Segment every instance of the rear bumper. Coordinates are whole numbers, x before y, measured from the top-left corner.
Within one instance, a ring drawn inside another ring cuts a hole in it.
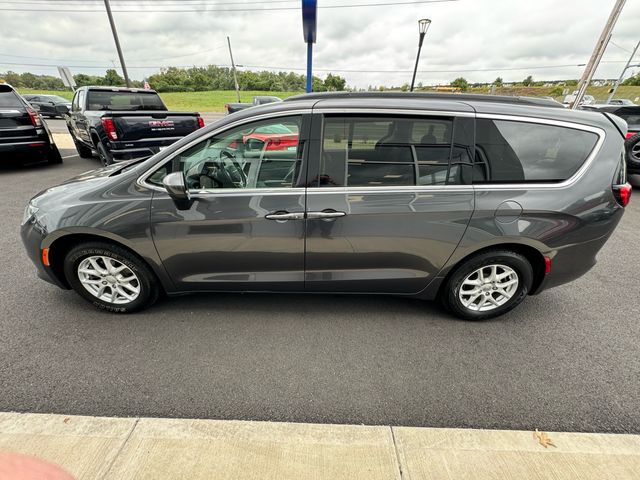
[[[0,142],[0,154],[2,154],[2,158],[10,159],[11,157],[6,154],[24,155],[30,155],[28,154],[38,155],[44,152],[48,152],[51,148],[51,143],[48,134],[43,128],[37,135],[33,136],[5,138]]]
[[[113,157],[113,161],[120,161],[144,158],[147,158],[157,153],[162,149],[169,146],[184,137],[169,137],[165,138],[148,140],[144,139],[139,141],[127,142],[109,142],[107,145]]]

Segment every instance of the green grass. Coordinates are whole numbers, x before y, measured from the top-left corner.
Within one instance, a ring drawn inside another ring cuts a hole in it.
[[[235,91],[204,91],[202,92],[180,92],[160,93],[161,97],[170,110],[209,112],[224,112],[224,104],[237,101]],[[555,87],[513,87],[497,89],[496,93],[506,95],[543,96],[550,96]],[[299,94],[303,92],[241,91],[241,102],[251,102],[255,95],[274,95],[284,99],[290,96]],[[640,104],[640,86],[620,86],[616,94],[616,98],[628,98]],[[598,102],[604,102],[608,96],[609,87],[590,87],[586,92],[594,96]],[[53,94],[71,99],[73,94],[71,91],[39,91],[28,89],[20,89],[20,93],[30,93]],[[488,93],[490,88],[470,88],[469,93]],[[563,96],[555,96],[556,100],[562,101]],[[571,92],[576,87],[569,87]]]
[[[229,91],[176,92],[160,93],[162,99],[170,110],[194,111],[207,112],[220,112],[224,111],[224,103],[230,103],[237,102],[236,92],[231,90]],[[303,92],[280,92],[258,91],[240,91],[241,102],[251,102],[254,96],[265,95],[272,95],[277,96],[283,99]],[[20,93],[28,93],[51,94],[58,95],[71,100],[74,92],[68,91],[40,91],[29,89],[19,89]]]

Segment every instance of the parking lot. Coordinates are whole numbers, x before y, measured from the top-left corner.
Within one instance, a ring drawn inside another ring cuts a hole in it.
[[[640,267],[637,245],[640,228],[640,196],[633,199],[618,229],[600,254],[598,266],[580,280],[527,299],[516,311],[495,320],[481,323],[462,322],[444,313],[436,304],[396,297],[350,296],[204,294],[163,300],[146,312],[129,316],[117,316],[95,310],[71,291],[62,291],[38,279],[18,237],[24,205],[36,192],[99,165],[97,160],[79,159],[72,150],[61,150],[66,162],[59,166],[0,166],[1,224],[5,234],[0,237],[0,259],[2,266],[0,329],[0,410],[116,416],[180,417],[342,423],[640,433],[640,307],[636,299]]]

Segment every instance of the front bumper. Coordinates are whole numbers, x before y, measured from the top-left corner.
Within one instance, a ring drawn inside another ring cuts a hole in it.
[[[39,278],[59,287],[63,289],[69,289],[69,287],[56,276],[54,271],[50,266],[46,266],[42,261],[42,242],[46,235],[46,231],[34,218],[30,218],[26,223],[22,224],[21,229],[21,237],[28,256],[36,268],[36,273]],[[50,255],[50,262],[54,260]]]

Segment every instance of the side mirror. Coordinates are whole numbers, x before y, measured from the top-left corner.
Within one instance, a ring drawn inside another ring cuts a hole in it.
[[[58,105],[57,107],[56,105],[56,110],[61,114],[68,114],[69,112],[69,108],[65,105]]]
[[[191,206],[193,202],[186,186],[183,171],[171,173],[165,176],[162,182],[169,195],[174,201],[179,210],[188,210]]]

